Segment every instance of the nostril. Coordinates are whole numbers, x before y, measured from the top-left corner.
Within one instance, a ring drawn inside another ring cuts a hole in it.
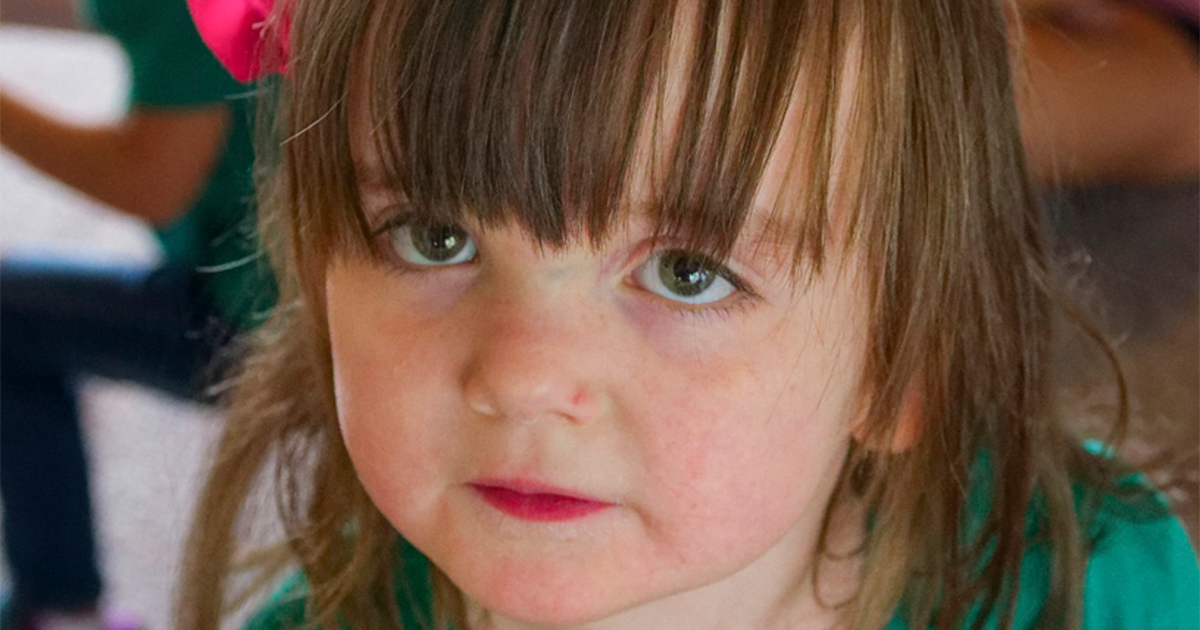
[[[603,414],[601,399],[592,388],[586,385],[580,385],[569,399],[568,404],[567,414],[577,421],[587,422]]]
[[[461,369],[460,389],[464,405],[480,418],[492,418],[513,421],[525,421],[554,418],[577,423],[592,421],[605,409],[603,390],[596,387],[597,366],[602,365],[605,352],[599,352],[595,342],[595,329],[557,304],[541,304],[541,297],[533,305],[523,300],[490,305],[481,311],[477,332],[469,344]]]
[[[603,413],[600,398],[581,375],[573,373],[570,368],[560,365],[531,370],[527,364],[524,369],[510,362],[504,365],[477,366],[466,375],[462,390],[466,405],[471,411],[484,417],[521,421],[555,417],[578,423],[591,421]]]

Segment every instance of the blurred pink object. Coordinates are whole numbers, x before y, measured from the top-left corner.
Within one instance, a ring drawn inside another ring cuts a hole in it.
[[[235,79],[243,83],[252,81],[268,74],[286,71],[288,24],[272,14],[275,0],[188,0],[189,8],[201,38]],[[272,50],[265,48],[266,43],[275,43],[276,49]],[[269,33],[270,28],[281,28],[278,34]],[[281,24],[273,24],[271,20],[281,20]]]

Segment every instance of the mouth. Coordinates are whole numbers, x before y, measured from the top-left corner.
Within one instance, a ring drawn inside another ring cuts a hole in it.
[[[506,481],[484,480],[468,484],[484,501],[504,514],[523,520],[535,522],[559,522],[581,519],[600,511],[614,506],[613,504],[540,484],[521,481]]]

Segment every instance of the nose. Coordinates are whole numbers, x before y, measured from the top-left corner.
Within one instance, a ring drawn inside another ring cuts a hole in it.
[[[593,422],[604,414],[607,407],[607,399],[598,379],[601,373],[595,368],[602,365],[603,332],[591,316],[579,315],[579,309],[567,309],[533,299],[499,300],[478,309],[474,347],[463,373],[463,394],[470,409],[483,416],[514,421],[556,419],[581,424]]]

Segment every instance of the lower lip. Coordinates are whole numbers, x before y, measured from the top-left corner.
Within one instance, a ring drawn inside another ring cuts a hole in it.
[[[560,522],[580,519],[610,507],[611,504],[550,493],[528,493],[502,487],[483,485],[470,486],[489,504],[498,510],[510,516],[527,521],[540,522]]]

